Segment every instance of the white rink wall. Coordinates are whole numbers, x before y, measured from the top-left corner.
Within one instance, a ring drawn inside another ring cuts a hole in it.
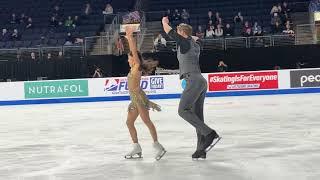
[[[127,77],[113,77],[111,78],[87,79],[55,80],[51,81],[6,82],[0,83],[0,105],[42,104],[53,103],[87,102],[108,101],[113,101],[128,100]],[[207,96],[211,97],[228,96],[262,95],[279,94],[312,93],[320,93],[320,69],[302,69],[300,70],[258,71],[238,72],[214,73],[207,73],[202,75],[207,79],[208,85],[208,91]],[[142,78],[141,82],[141,86],[151,99],[163,99],[178,98],[183,90],[186,82],[180,80],[178,75],[162,75],[158,76],[147,76]]]

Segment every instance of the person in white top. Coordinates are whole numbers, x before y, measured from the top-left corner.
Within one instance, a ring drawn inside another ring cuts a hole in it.
[[[209,27],[206,31],[206,38],[213,38],[215,35],[215,31],[214,26],[209,26]]]
[[[157,37],[154,41],[154,46],[156,50],[160,48],[165,48],[166,46],[166,41],[164,37],[163,39],[163,36],[159,33]]]
[[[222,37],[223,35],[223,28],[222,30],[220,23],[217,27],[217,30],[216,28],[215,33],[216,37]]]

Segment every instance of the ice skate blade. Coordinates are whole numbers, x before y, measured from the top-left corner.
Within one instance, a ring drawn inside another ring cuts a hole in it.
[[[205,152],[207,152],[211,150],[221,139],[221,137],[217,137],[219,138],[214,139],[213,143],[208,147],[206,148]]]
[[[143,158],[142,155],[142,153],[137,153],[139,154],[131,155],[127,155],[126,154],[125,159],[139,159]]]
[[[206,160],[206,157],[201,157],[197,158],[192,158],[193,161],[202,161]]]
[[[159,156],[155,158],[157,161],[161,160],[161,158],[165,155],[167,151],[165,150],[163,150],[163,151],[160,156]]]

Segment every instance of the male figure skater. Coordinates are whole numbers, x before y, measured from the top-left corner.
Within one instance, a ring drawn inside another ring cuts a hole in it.
[[[192,36],[192,27],[189,25],[183,23],[177,26],[177,32],[173,30],[170,26],[168,17],[163,17],[162,22],[164,31],[174,40],[176,41],[178,47],[177,56],[178,61],[179,61],[180,79],[185,79],[187,83],[186,82],[186,87],[183,92],[180,101],[178,112],[181,117],[195,127],[196,129],[198,141],[197,144],[197,148],[195,152],[192,156],[193,159],[197,159],[199,158],[206,159],[206,154],[220,139],[220,138],[216,131],[207,126],[204,122],[203,111],[203,107],[206,93],[207,89],[207,83],[205,78],[201,74],[199,63],[200,47],[197,43],[197,38]]]

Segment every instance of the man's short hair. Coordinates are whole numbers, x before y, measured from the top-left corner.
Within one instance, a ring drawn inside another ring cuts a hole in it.
[[[192,36],[192,32],[193,30],[192,31],[192,26],[189,25],[184,23],[182,23],[177,26],[177,30],[183,31],[185,33],[189,36]]]

